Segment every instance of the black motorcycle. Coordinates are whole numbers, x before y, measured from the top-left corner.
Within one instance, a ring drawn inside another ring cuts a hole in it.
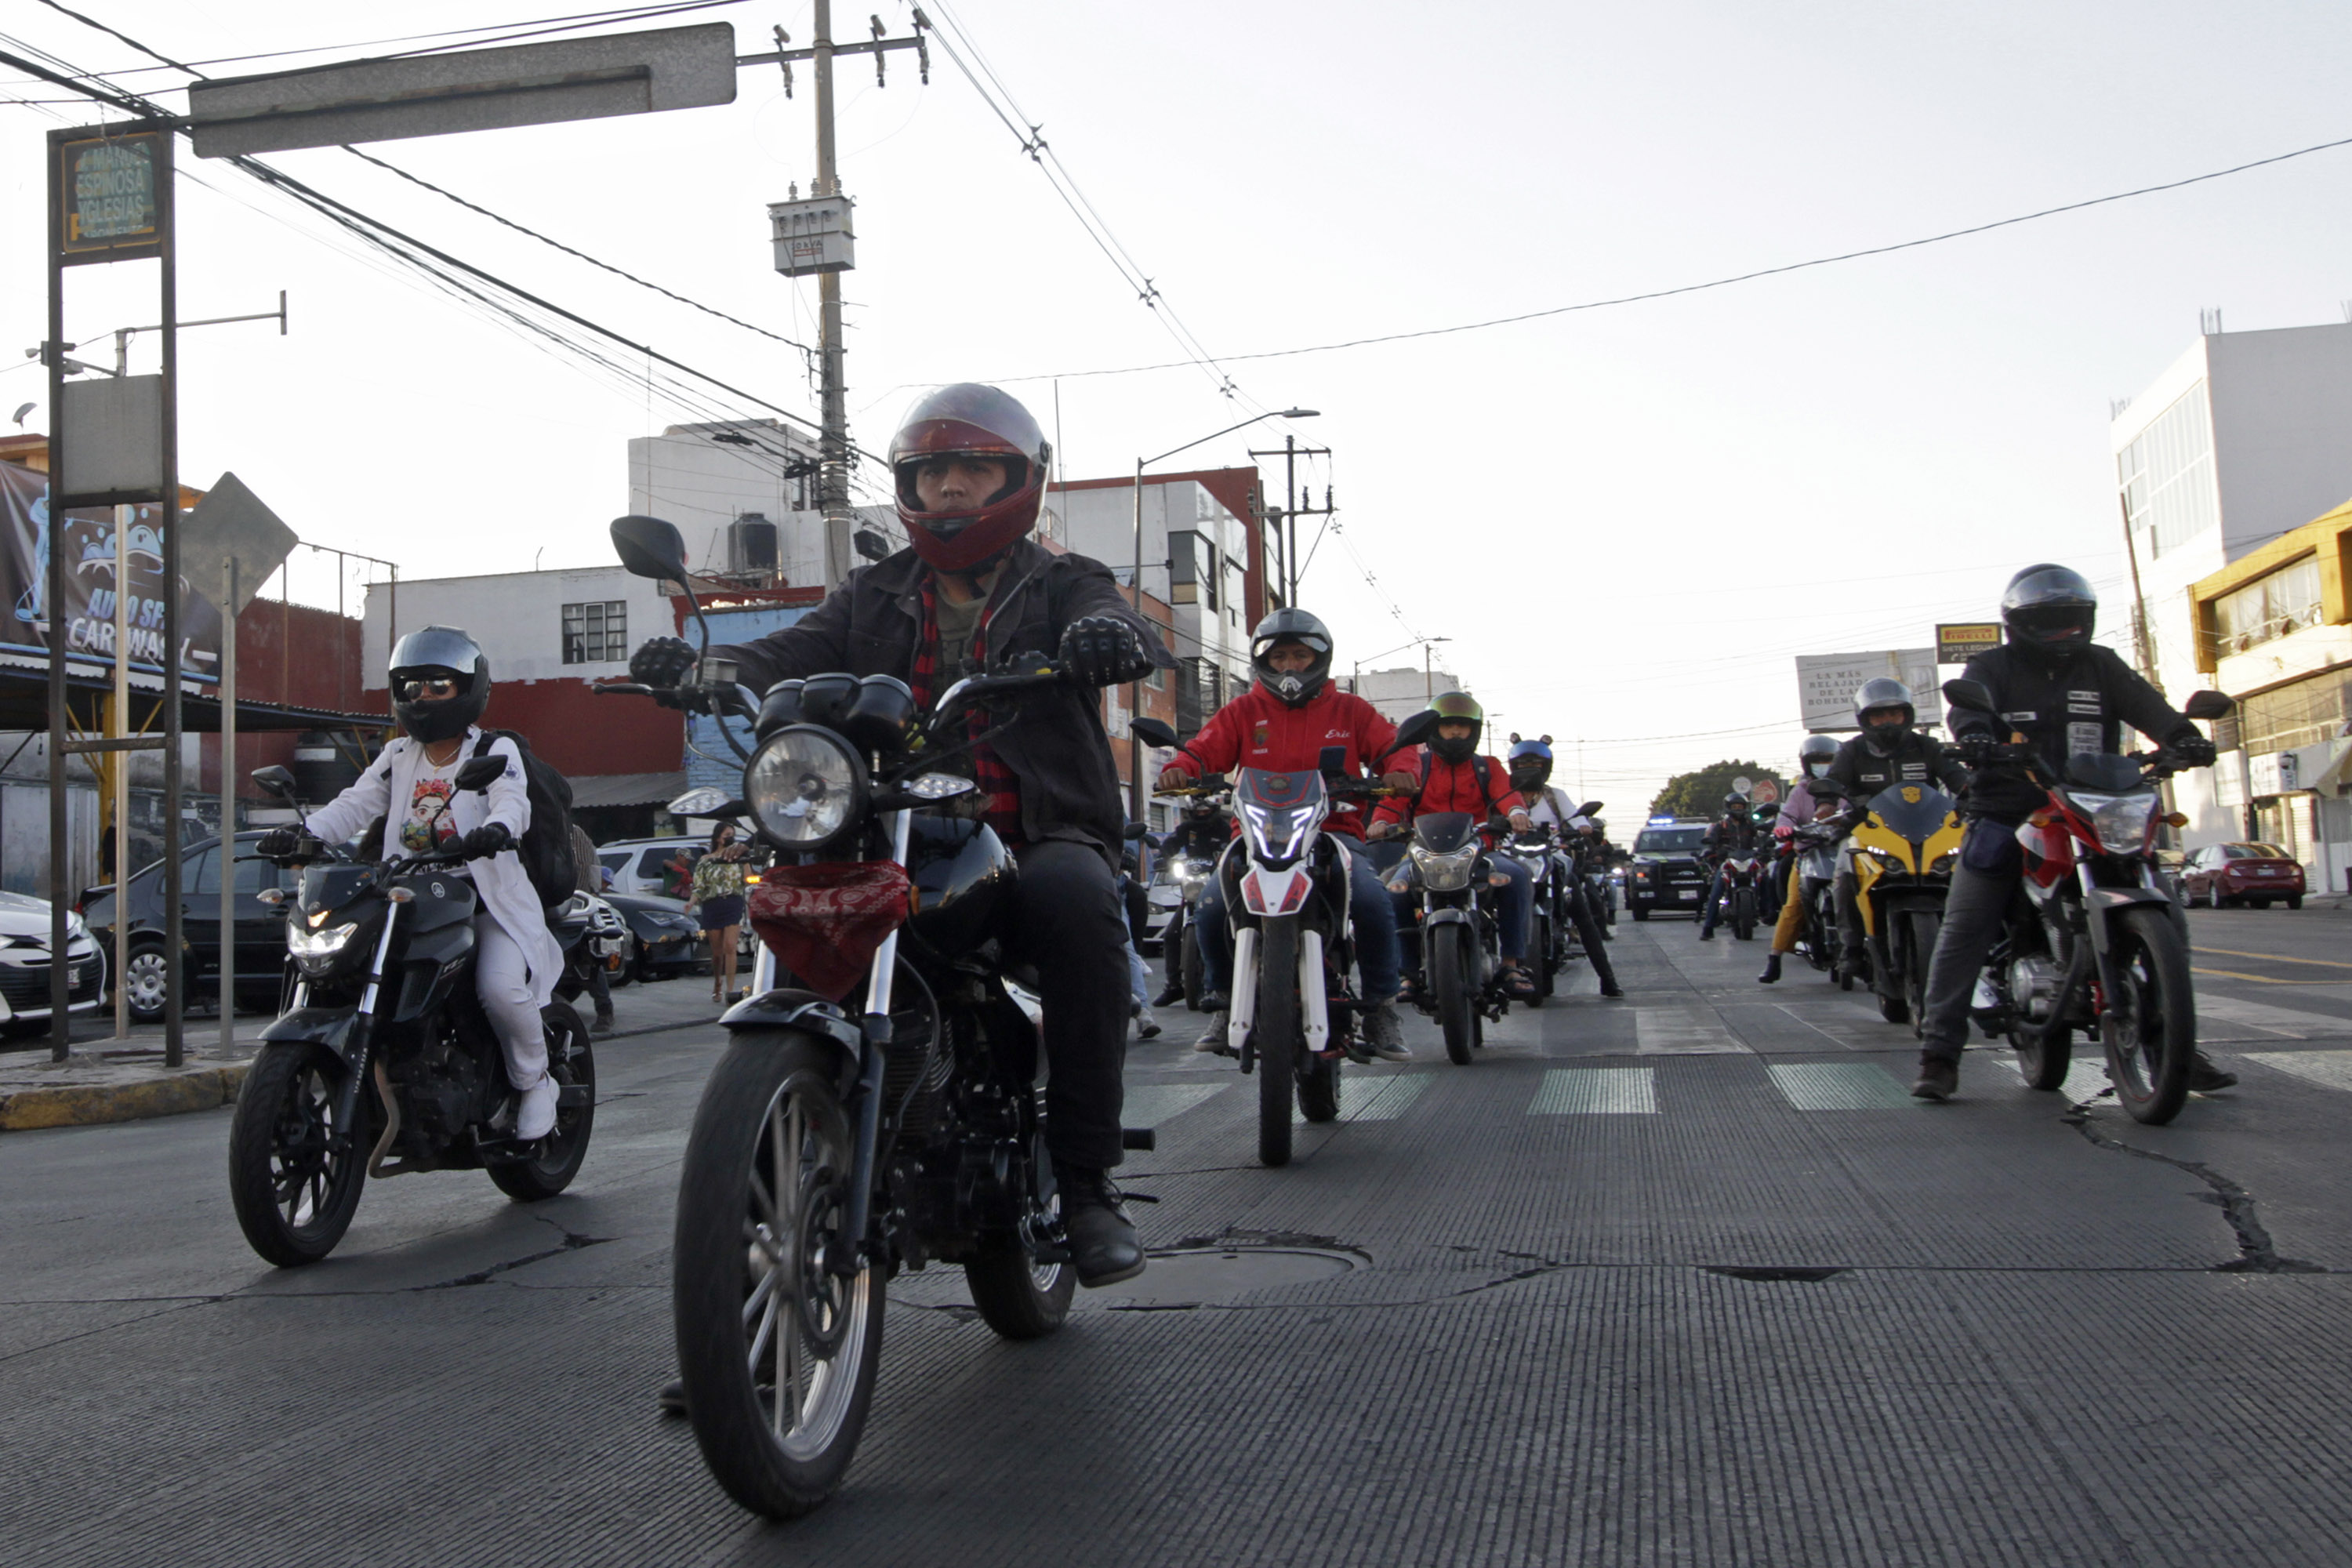
[[[1422,982],[1413,994],[1416,1007],[1438,1020],[1450,1060],[1466,1066],[1484,1043],[1485,1023],[1502,1019],[1509,1004],[1499,984],[1499,929],[1490,881],[1493,877],[1477,817],[1466,813],[1433,813],[1415,816],[1406,853],[1388,876],[1391,891],[1420,893],[1412,918],[1419,940]]]
[[[1202,957],[1192,930],[1197,901],[1217,870],[1217,856],[1169,848],[1159,858],[1147,897],[1155,909],[1166,907],[1171,912],[1159,935],[1168,980],[1181,987],[1186,1008],[1198,1011],[1203,990]],[[1194,786],[1154,792],[1160,795],[1187,798],[1186,817],[1216,824],[1226,830],[1217,835],[1220,845],[1231,842],[1230,785],[1221,779],[1208,779]],[[1157,721],[1137,721],[1157,726]]]
[[[1499,852],[1517,861],[1529,874],[1532,914],[1527,961],[1536,981],[1538,1005],[1556,994],[1557,976],[1576,950],[1577,930],[1570,903],[1573,891],[1572,870],[1556,851],[1553,835],[1548,828],[1536,827],[1524,834],[1514,834],[1501,843]]]
[[[305,831],[284,865],[299,868],[299,890],[268,889],[261,897],[286,906],[289,995],[280,1016],[268,1026],[238,1100],[230,1134],[230,1194],[242,1229],[257,1254],[281,1267],[325,1258],[348,1229],[367,1178],[445,1169],[483,1169],[510,1198],[530,1203],[560,1194],[576,1175],[590,1140],[595,1107],[593,1046],[579,1016],[561,999],[543,1010],[549,1072],[558,1084],[557,1123],[546,1136],[525,1143],[513,1137],[517,1099],[507,1079],[499,1041],[478,998],[474,980],[476,892],[469,879],[450,874],[463,854],[444,853],[376,861],[323,843]],[[503,773],[505,759],[481,756],[460,766],[454,787],[481,791]],[[251,775],[262,788],[299,809],[290,772],[271,766]],[[587,942],[585,910],[558,935],[570,956]]]
[[[985,823],[924,815],[973,791],[973,781],[938,768],[976,743],[971,715],[984,714],[988,734],[1017,720],[1023,700],[1066,679],[1055,662],[1029,654],[950,687],[926,714],[898,679],[834,673],[777,683],[755,705],[730,670],[706,658],[691,685],[660,690],[629,683],[599,688],[753,720],[740,800],[707,802],[696,815],[748,816],[778,859],[751,893],[751,922],[792,983],[748,997],[719,1020],[730,1037],[702,1095],[684,1152],[673,1247],[676,1347],[690,1419],[708,1468],[740,1505],[772,1518],[807,1513],[838,1486],[858,1445],[878,1373],[887,1281],[935,1261],[960,1264],[981,1317],[1002,1337],[1025,1341],[1060,1327],[1076,1286],[1045,1133],[1039,1028],[1008,984],[1019,978],[1002,952],[1017,865]],[[670,524],[635,516],[613,524],[614,545],[631,573],[685,584],[684,542]],[[1150,1148],[1150,1132],[1129,1131],[1127,1147]]]

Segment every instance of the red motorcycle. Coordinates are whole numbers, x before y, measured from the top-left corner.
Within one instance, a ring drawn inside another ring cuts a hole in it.
[[[2156,781],[2191,764],[2173,752],[2076,754],[2058,778],[2029,745],[2014,742],[1991,748],[1989,763],[2019,767],[2049,792],[2049,803],[2015,831],[2023,859],[2022,899],[2013,903],[2002,932],[1988,952],[1983,982],[1993,1002],[1974,1011],[1989,1032],[2008,1035],[2027,1085],[2040,1090],[2057,1090],[2067,1078],[2074,1030],[2098,1035],[2118,1100],[2136,1121],[2161,1125],[2176,1117],[2185,1102],[2198,1035],[2185,920],[2154,858],[2156,828],[2163,817]],[[1942,688],[1952,706],[1998,713],[1990,691],[1979,682],[1957,679]],[[2227,714],[2233,703],[2221,692],[2200,691],[2183,709],[2189,718],[2208,721]]]

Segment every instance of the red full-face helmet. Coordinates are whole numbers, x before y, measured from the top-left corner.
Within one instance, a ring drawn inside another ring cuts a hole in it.
[[[919,400],[894,436],[889,451],[898,515],[919,558],[938,571],[964,572],[982,569],[1034,527],[1050,467],[1051,449],[1032,416],[1017,400],[992,386],[961,383],[937,389]],[[949,511],[925,511],[916,479],[925,461],[960,456],[1002,462],[1007,470],[1004,485],[977,506]]]

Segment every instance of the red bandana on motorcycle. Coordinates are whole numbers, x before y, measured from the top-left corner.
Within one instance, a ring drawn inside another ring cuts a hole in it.
[[[812,990],[838,1004],[863,975],[881,943],[910,913],[911,881],[906,870],[893,860],[772,867],[762,873],[749,900],[751,921],[757,934],[776,954],[782,964]]]
[[[971,750],[975,782],[982,801],[984,820],[1009,847],[1023,840],[1018,780],[992,746],[982,742]],[[921,586],[922,623],[909,687],[918,706],[930,706],[938,676],[939,627],[933,582],[927,576]],[[986,619],[984,616],[972,639],[969,658],[985,667]],[[985,726],[985,717],[977,710],[969,716],[969,728],[975,733]]]

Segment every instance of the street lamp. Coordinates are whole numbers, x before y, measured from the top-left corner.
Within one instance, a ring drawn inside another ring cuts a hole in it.
[[[1143,560],[1142,485],[1146,467],[1269,418],[1301,418],[1319,416],[1319,411],[1295,407],[1261,414],[1149,458],[1138,458],[1133,488],[1133,589],[1135,606],[1141,616],[1141,570]],[[1141,678],[1129,684],[1130,768],[1129,805],[1131,820],[1143,821],[1142,740],[1133,732],[1132,721],[1140,715]]]

